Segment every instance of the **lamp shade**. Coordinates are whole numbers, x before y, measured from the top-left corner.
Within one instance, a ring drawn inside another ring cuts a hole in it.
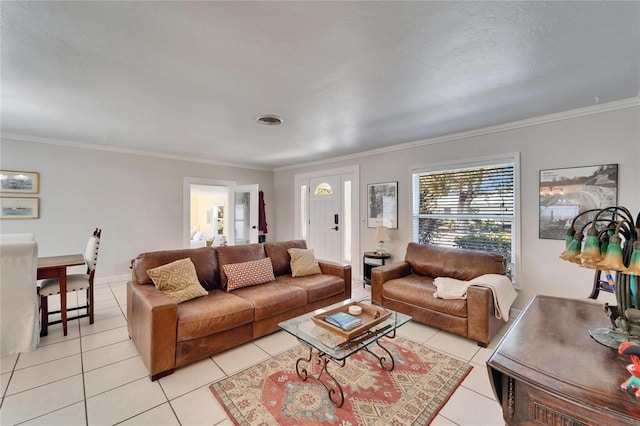
[[[580,255],[579,255],[582,260],[582,266],[593,269],[597,269],[595,264],[600,261],[603,257],[600,251],[600,242],[598,236],[598,230],[593,226],[587,231],[587,236],[585,240],[584,247]]]
[[[567,231],[565,239],[565,252],[567,248],[568,249],[571,243],[574,239],[575,231],[573,228],[569,228]]]
[[[560,256],[561,259],[574,263],[580,264],[581,262],[579,257],[581,252],[581,247],[583,236],[582,232],[577,232],[574,237],[568,248]]]
[[[611,236],[610,240],[605,257],[600,262],[596,263],[599,268],[619,271],[623,271],[626,269],[623,263],[623,258],[621,246],[621,238],[616,235],[612,237]]]
[[[640,276],[640,240],[633,243],[633,250],[629,266],[624,272],[624,273],[632,275]]]
[[[383,226],[378,226],[376,230],[375,239],[375,241],[379,242],[388,241],[390,240],[387,230],[387,228]]]

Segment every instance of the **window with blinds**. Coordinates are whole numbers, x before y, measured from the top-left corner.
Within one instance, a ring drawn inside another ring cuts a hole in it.
[[[503,160],[498,164],[485,164],[477,166],[460,168],[453,166],[443,170],[414,170],[413,175],[414,221],[413,240],[417,242],[500,253],[506,258],[512,269],[515,257],[515,166],[513,161],[507,162]]]

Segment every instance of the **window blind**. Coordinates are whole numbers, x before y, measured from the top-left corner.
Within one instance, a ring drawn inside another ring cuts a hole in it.
[[[426,243],[500,253],[505,256],[509,263],[513,263],[514,219],[515,215],[514,202],[514,163],[509,163],[456,169],[432,171],[414,171],[414,242]]]

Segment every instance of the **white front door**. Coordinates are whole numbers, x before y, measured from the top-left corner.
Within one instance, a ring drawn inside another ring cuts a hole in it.
[[[309,248],[314,249],[315,258],[335,262],[341,262],[343,257],[341,240],[342,232],[341,203],[342,199],[341,192],[341,175],[333,175],[309,179],[309,186],[310,191],[309,200]]]

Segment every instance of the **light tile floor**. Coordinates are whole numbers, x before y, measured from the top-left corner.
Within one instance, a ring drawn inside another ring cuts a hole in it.
[[[0,425],[232,425],[224,411],[207,388],[211,383],[262,361],[298,344],[296,340],[284,332],[278,332],[255,341],[188,365],[157,381],[151,382],[137,350],[128,337],[126,325],[126,282],[115,282],[96,286],[96,308],[94,324],[90,325],[87,318],[69,322],[68,335],[64,338],[60,324],[50,327],[48,336],[41,339],[39,347],[33,352],[11,355],[0,359],[0,380],[2,396],[0,408]],[[489,381],[485,363],[510,324],[506,324],[500,334],[494,338],[487,349],[479,348],[475,342],[411,321],[398,330],[399,335],[471,363],[474,368],[440,412],[432,425],[477,425],[481,426],[504,425],[499,404],[495,401]],[[361,281],[353,281],[353,299],[370,298],[370,288],[363,289]],[[69,304],[78,303],[77,295],[69,295]],[[55,307],[55,298],[51,297],[49,304]]]

